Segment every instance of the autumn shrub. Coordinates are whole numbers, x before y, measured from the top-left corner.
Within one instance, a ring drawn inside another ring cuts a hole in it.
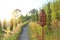
[[[8,40],[18,40],[18,38],[21,32],[21,28],[26,25],[29,21],[22,23],[17,30],[14,31],[14,34],[8,34],[11,35],[6,38],[3,39]]]

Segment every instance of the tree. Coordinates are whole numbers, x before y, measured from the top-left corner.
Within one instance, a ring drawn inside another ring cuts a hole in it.
[[[6,19],[4,19],[3,24],[3,29],[6,30],[7,30],[6,21]]]
[[[32,9],[32,11],[31,9],[29,13],[31,13],[31,17],[33,21],[36,21],[37,18],[38,21],[38,10],[36,9]]]
[[[0,34],[2,31],[2,25],[0,20]]]
[[[13,11],[14,23],[15,28],[16,27],[15,23],[16,25],[16,18],[18,15],[17,14],[22,11],[18,9],[16,9]]]
[[[47,33],[52,33],[53,31],[51,27],[51,20],[52,22],[51,15],[51,11],[52,13],[50,6],[50,1],[47,6],[48,6],[48,20],[47,27],[49,32]]]
[[[2,40],[3,36],[3,33],[1,21],[0,22],[0,40]]]
[[[15,18],[15,20],[18,15],[17,14],[22,11],[18,9],[16,9],[13,11],[13,15]]]
[[[48,19],[49,23],[48,21],[48,26],[51,26],[51,14],[50,3],[48,3]]]
[[[18,19],[18,23],[20,23],[24,22],[24,16],[22,14]]]
[[[54,1],[53,6],[54,10],[53,8],[54,12],[57,12],[60,8],[60,2],[58,1]]]
[[[31,17],[26,14],[26,16],[21,15],[18,19],[18,23],[21,23],[29,20],[30,18]]]
[[[56,14],[56,19],[60,21],[60,13],[58,11]]]
[[[26,16],[26,21],[29,20],[29,17],[27,13],[26,15],[25,18]]]
[[[39,20],[38,15],[38,10],[36,10],[36,21],[38,21]]]
[[[14,26],[13,21],[13,19],[11,19],[10,22],[10,29],[12,32],[13,29],[13,24]]]

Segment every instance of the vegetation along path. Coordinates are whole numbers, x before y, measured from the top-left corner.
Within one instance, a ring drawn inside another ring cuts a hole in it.
[[[29,35],[28,30],[29,24],[25,25],[22,29],[22,31],[20,35],[19,40],[29,40]]]

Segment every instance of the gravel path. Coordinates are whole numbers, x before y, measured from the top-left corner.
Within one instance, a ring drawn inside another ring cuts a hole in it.
[[[22,31],[20,35],[19,40],[29,40],[29,36],[28,29],[29,25],[27,24],[26,26],[22,28]]]

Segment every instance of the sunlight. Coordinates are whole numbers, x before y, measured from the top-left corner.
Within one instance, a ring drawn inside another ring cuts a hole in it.
[[[0,6],[0,20],[2,20],[3,21],[6,18],[7,21],[9,21],[11,18],[10,14],[11,14],[11,11],[12,11],[17,8],[19,9],[22,11],[22,15],[24,15],[25,16],[31,9],[36,8],[39,9],[39,7],[42,7],[43,4],[46,3],[47,0],[46,1],[43,1],[41,2],[41,0],[36,1],[36,0],[26,0],[24,1],[24,0],[19,0],[17,1],[17,0],[5,0],[3,1],[3,0],[0,0],[0,4],[1,6]],[[31,6],[32,3],[32,6]],[[1,4],[2,4],[2,5]],[[22,5],[21,5],[22,4]]]
[[[0,20],[3,21],[4,21],[5,18],[7,22],[8,21],[12,18],[11,17],[8,13],[4,14],[2,14],[4,13],[0,14]]]

